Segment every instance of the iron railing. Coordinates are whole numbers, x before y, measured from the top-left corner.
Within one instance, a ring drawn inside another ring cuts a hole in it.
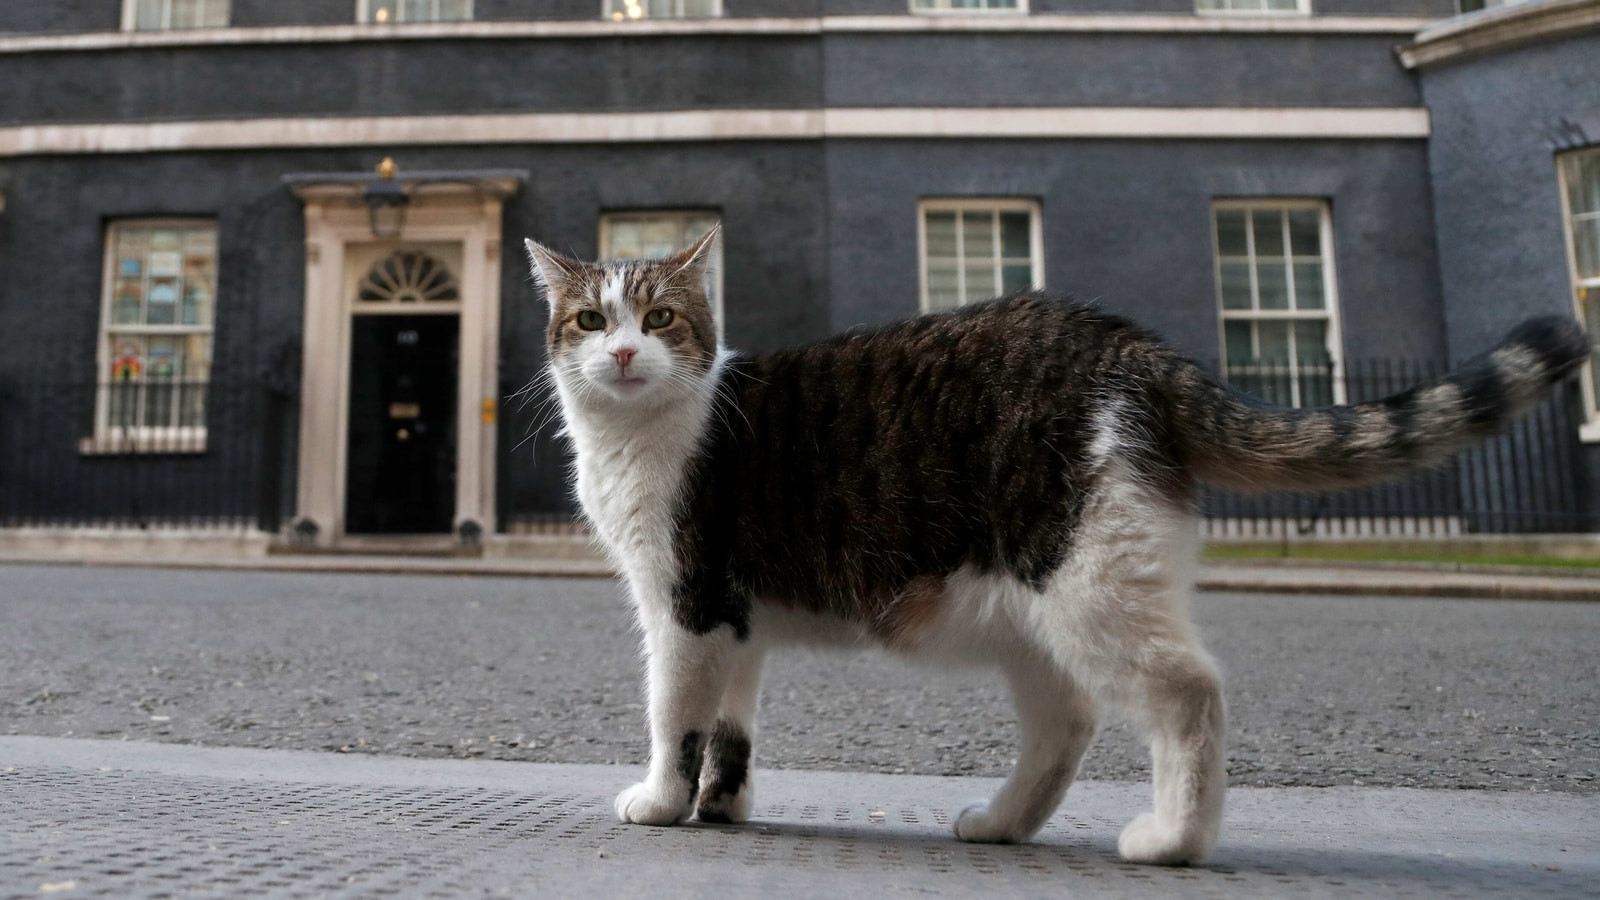
[[[1201,507],[1207,519],[1207,532],[1212,537],[1353,536],[1400,536],[1481,533],[1578,532],[1593,530],[1597,523],[1587,501],[1587,486],[1578,444],[1579,400],[1576,385],[1569,382],[1554,390],[1546,400],[1494,438],[1462,452],[1437,469],[1379,487],[1323,493],[1249,495],[1215,489],[1204,490]],[[1445,370],[1440,364],[1414,360],[1348,360],[1337,371],[1330,366],[1275,366],[1256,363],[1239,379],[1228,366],[1228,379],[1237,387],[1271,399],[1286,396],[1288,377],[1327,385],[1326,392],[1353,404],[1386,397],[1440,376]]]
[[[153,379],[107,383],[51,382],[0,384],[0,528],[158,528],[167,527],[278,530],[284,515],[290,396],[254,383],[225,383],[177,379]]]

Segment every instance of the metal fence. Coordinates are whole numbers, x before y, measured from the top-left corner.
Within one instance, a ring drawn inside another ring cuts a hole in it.
[[[102,383],[54,382],[0,384],[0,527],[111,528],[179,527],[277,531],[283,520],[290,397],[256,383],[208,383],[169,378]]]
[[[278,532],[289,509],[289,461],[294,445],[293,397],[258,383],[115,382],[0,383],[0,527],[232,528]],[[1575,385],[1568,384],[1503,434],[1450,460],[1442,467],[1387,486],[1329,493],[1249,495],[1210,489],[1203,492],[1201,505],[1211,537],[1383,536],[1592,531],[1600,524],[1593,512],[1577,437],[1580,412]],[[545,439],[537,456],[527,444],[510,440],[502,447],[501,528],[513,534],[559,534],[574,531],[566,458],[559,440]],[[1249,372],[1251,390],[1282,393],[1283,387],[1262,384],[1270,377],[1319,379],[1327,391],[1354,403],[1396,393],[1440,374],[1441,367],[1423,362],[1348,361],[1339,372],[1257,366]]]
[[[1475,533],[1585,532],[1598,524],[1587,503],[1587,489],[1578,442],[1578,387],[1569,381],[1499,436],[1459,454],[1437,469],[1384,486],[1325,493],[1249,495],[1207,488],[1201,502],[1210,537],[1273,538],[1288,536],[1440,536]],[[1442,375],[1440,364],[1414,360],[1346,360],[1341,371],[1255,365],[1244,379],[1229,377],[1240,388],[1271,398],[1287,395],[1287,378],[1328,385],[1326,392],[1352,404],[1386,397]]]

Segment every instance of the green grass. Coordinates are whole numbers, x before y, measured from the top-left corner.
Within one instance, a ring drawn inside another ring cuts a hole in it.
[[[1433,548],[1403,549],[1380,549],[1372,547],[1347,547],[1300,544],[1287,547],[1247,546],[1232,546],[1225,544],[1212,544],[1204,552],[1204,558],[1216,560],[1296,559],[1342,561],[1383,561],[1474,564],[1585,569],[1600,569],[1600,558],[1573,558],[1541,555],[1453,553],[1446,549]]]

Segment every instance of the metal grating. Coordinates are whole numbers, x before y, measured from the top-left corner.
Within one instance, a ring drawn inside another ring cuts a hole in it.
[[[1283,895],[1345,897],[1594,896],[1600,881],[1600,848],[1590,833],[1600,800],[1557,796],[1346,789],[1234,791],[1227,837],[1214,865],[1191,869],[1156,869],[1122,864],[1113,853],[1117,829],[1146,802],[1143,785],[1081,784],[1038,842],[1021,846],[967,845],[949,837],[952,811],[993,786],[987,781],[805,773],[760,773],[758,821],[745,826],[650,828],[618,825],[610,813],[610,796],[633,773],[612,768],[374,760],[325,765],[316,755],[254,753],[238,762],[243,777],[222,777],[231,751],[159,748],[181,761],[150,770],[28,761],[8,766],[8,738],[0,741],[0,897],[91,896],[449,897],[495,895],[702,897],[707,891],[783,889],[797,895],[986,896],[991,897],[1169,895],[1224,898]],[[183,753],[211,754],[198,775],[181,763]],[[294,763],[272,772],[275,756]]]

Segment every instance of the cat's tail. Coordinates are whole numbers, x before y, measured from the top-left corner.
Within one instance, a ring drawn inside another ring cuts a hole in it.
[[[1532,319],[1515,328],[1495,349],[1471,360],[1443,378],[1381,400],[1350,406],[1297,410],[1269,407],[1215,383],[1195,370],[1181,376],[1169,410],[1181,457],[1202,480],[1240,490],[1331,489],[1374,483],[1439,464],[1452,453],[1489,436],[1541,400],[1549,388],[1575,371],[1590,354],[1589,340],[1572,320],[1554,316]]]

